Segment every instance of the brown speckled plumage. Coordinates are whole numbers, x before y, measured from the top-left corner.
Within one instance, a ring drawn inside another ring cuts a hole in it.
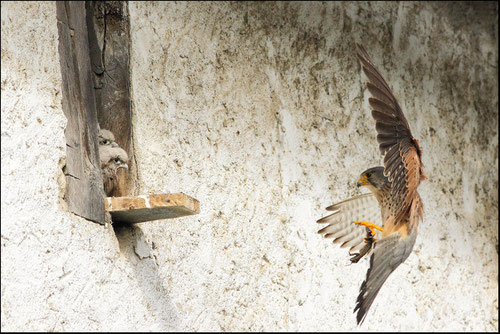
[[[357,196],[329,207],[336,211],[332,214],[317,221],[330,224],[317,232],[334,238],[334,243],[341,241],[345,245],[352,246],[350,251],[361,250],[350,259],[355,264],[366,254],[370,254],[370,266],[367,272],[365,281],[362,283],[354,312],[358,312],[356,317],[358,325],[362,323],[381,287],[388,277],[410,254],[415,243],[418,223],[423,219],[423,203],[416,189],[425,178],[421,159],[422,151],[417,140],[412,136],[408,123],[397,101],[386,82],[371,60],[364,48],[359,45],[358,57],[361,62],[363,70],[368,78],[367,88],[373,96],[369,100],[378,135],[379,148],[384,158],[384,167],[373,167],[362,173],[360,179],[370,190],[380,208],[380,218],[364,213],[373,211],[373,201],[367,202],[368,194]],[[352,223],[357,220],[372,222],[382,225],[384,231],[372,235],[367,228]],[[344,210],[345,203],[350,203],[349,210]]]
[[[102,130],[104,133],[104,137],[101,137],[102,131],[99,138],[101,143],[99,150],[100,161],[103,179],[103,185],[106,196],[113,196],[114,191],[118,185],[118,179],[117,170],[120,168],[124,168],[128,169],[128,154],[114,142],[114,135],[112,138],[103,131],[109,132],[112,136],[111,132],[106,130]],[[105,144],[103,139],[107,140]]]

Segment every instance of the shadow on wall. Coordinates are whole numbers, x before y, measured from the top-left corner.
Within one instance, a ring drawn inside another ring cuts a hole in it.
[[[172,304],[170,299],[168,290],[163,286],[164,279],[159,276],[157,263],[152,252],[151,246],[146,240],[143,232],[139,226],[122,223],[114,223],[113,227],[118,240],[121,254],[126,260],[128,265],[132,266],[135,277],[134,281],[139,283],[136,285],[141,289],[147,309],[151,311],[152,317],[150,325],[150,330],[159,330],[164,331],[169,330],[173,330],[179,327],[179,320],[176,314],[177,310]]]

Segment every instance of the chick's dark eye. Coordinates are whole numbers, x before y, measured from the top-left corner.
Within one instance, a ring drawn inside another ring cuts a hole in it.
[[[367,178],[370,178],[372,174],[368,172],[368,173],[365,174]]]
[[[119,161],[120,163],[120,159],[119,158],[115,158],[114,161],[118,163]]]

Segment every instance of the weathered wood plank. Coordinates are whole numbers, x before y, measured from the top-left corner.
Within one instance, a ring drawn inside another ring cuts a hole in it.
[[[136,223],[164,219],[168,219],[197,214],[201,211],[199,201],[183,193],[175,193],[173,194],[159,194],[145,195],[133,197],[109,197],[105,198],[105,208],[111,215],[114,222]]]
[[[59,38],[59,53],[62,77],[62,107],[68,121],[65,131],[67,146],[67,153],[65,173],[67,180],[67,188],[66,199],[70,211],[89,220],[103,224],[105,223],[105,212],[102,200],[104,195],[98,154],[97,131],[97,118],[94,91],[91,74],[86,17],[85,3],[77,1],[56,2]]]
[[[90,1],[86,3],[87,13],[87,22],[89,30],[90,52],[94,79],[98,121],[101,128],[109,130],[114,134],[117,144],[126,151],[129,157],[133,157],[132,124],[130,93],[130,70],[129,66],[130,52],[129,47],[130,43],[128,10],[126,1]],[[120,177],[120,187],[114,191],[113,196],[126,196],[134,192],[132,180],[136,179],[136,168],[134,158],[128,161],[129,171]]]

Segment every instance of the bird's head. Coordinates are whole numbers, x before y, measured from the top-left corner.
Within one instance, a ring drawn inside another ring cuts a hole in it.
[[[373,167],[368,169],[361,173],[360,177],[357,183],[358,187],[364,186],[368,186],[368,188],[374,187],[376,189],[380,189],[389,182],[386,176],[384,176],[384,167],[380,166],[376,166],[378,167]]]
[[[101,168],[109,168],[116,172],[119,168],[123,168],[128,169],[128,165],[127,164],[128,160],[128,156],[126,152],[122,148],[118,147],[106,146],[101,146],[99,151],[101,164]]]
[[[112,132],[108,130],[104,129],[100,129],[99,132],[98,136],[99,138],[99,145],[101,146],[105,146],[118,147],[118,145],[115,141],[115,138]]]

